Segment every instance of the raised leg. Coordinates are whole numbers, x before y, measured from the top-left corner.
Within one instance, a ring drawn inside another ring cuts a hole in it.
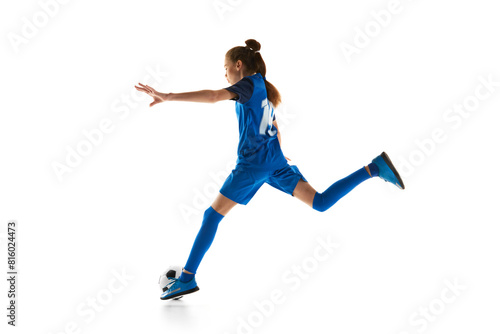
[[[341,198],[351,191],[358,185],[364,181],[372,177],[369,168],[363,167],[350,175],[334,183],[326,190],[322,193],[318,193],[309,183],[302,180],[299,180],[292,195],[302,201],[317,211],[324,212],[336,203]]]

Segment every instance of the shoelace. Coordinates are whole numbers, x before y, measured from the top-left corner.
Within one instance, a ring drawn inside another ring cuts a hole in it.
[[[164,288],[166,288],[165,292],[166,291],[175,283],[176,278],[170,278],[170,282],[165,285]]]
[[[174,282],[170,284],[172,285],[169,286],[167,291],[172,290],[179,280],[178,278],[172,278],[171,280]]]

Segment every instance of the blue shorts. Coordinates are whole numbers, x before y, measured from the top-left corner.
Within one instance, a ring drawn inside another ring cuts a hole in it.
[[[236,167],[227,178],[221,188],[220,193],[226,197],[240,204],[246,205],[265,182],[273,187],[293,196],[293,192],[299,180],[303,179],[306,183],[307,181],[295,165],[290,166],[288,164],[284,167],[273,171],[267,170],[250,170]]]

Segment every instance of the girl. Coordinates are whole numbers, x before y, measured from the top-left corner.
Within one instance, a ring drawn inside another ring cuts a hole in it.
[[[333,184],[322,193],[317,192],[307,181],[295,165],[289,165],[280,148],[280,135],[274,111],[281,101],[280,93],[266,78],[266,67],[260,52],[260,43],[251,39],[245,42],[247,46],[238,46],[231,49],[225,55],[225,77],[231,86],[220,90],[205,90],[182,93],[161,93],[149,86],[140,83],[135,88],[150,95],[154,100],[150,106],[167,101],[184,101],[212,103],[225,100],[234,100],[239,127],[238,156],[236,166],[227,178],[213,204],[204,212],[203,221],[181,275],[161,297],[162,301],[174,298],[200,290],[194,276],[203,257],[211,245],[216,233],[219,223],[236,204],[246,205],[260,188],[265,183],[301,200],[314,209],[323,212],[329,208],[358,185],[367,179],[377,176],[404,189],[404,183],[385,152],[373,159],[372,162]]]

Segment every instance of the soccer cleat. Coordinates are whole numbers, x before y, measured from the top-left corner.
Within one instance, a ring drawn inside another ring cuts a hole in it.
[[[169,289],[162,294],[160,298],[163,300],[174,299],[179,299],[181,296],[195,292],[199,290],[199,287],[198,287],[194,277],[190,281],[186,282],[182,282],[179,278],[173,278],[174,282],[169,288]]]
[[[394,166],[391,161],[388,155],[384,152],[371,161],[378,166],[379,172],[379,177],[386,181],[394,184],[401,189],[405,189],[404,184],[399,174]]]

